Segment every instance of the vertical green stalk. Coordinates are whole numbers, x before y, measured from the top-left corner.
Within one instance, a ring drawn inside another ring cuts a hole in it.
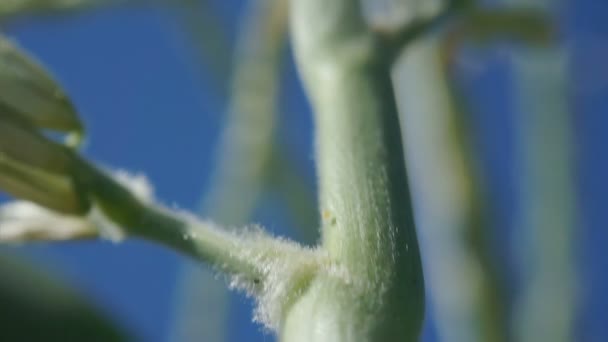
[[[266,183],[270,191],[277,195],[276,201],[280,209],[285,210],[291,218],[295,225],[297,240],[305,245],[311,246],[316,244],[319,239],[319,216],[317,208],[317,202],[315,190],[309,183],[304,175],[308,171],[300,168],[293,156],[288,155],[288,151],[283,147],[276,146],[268,168]]]
[[[484,341],[504,341],[506,337],[506,328],[499,305],[500,299],[492,266],[488,259],[484,238],[489,228],[485,219],[480,190],[469,140],[466,136],[464,119],[450,90],[444,68],[445,61],[441,60],[441,36],[415,42],[406,50],[395,72],[397,84],[406,151],[406,158],[414,196],[414,207],[426,261],[425,267],[439,334],[441,341],[465,342]]]
[[[514,317],[516,339],[523,342],[542,341],[568,342],[573,340],[574,301],[574,279],[573,244],[575,220],[571,130],[567,101],[566,53],[562,48],[555,47],[520,50],[514,60],[514,81],[516,86],[519,112],[518,120],[520,171],[521,222],[515,247],[522,273],[522,292],[516,304]]]
[[[575,297],[575,277],[573,243],[576,220],[572,134],[571,122],[567,97],[568,91],[567,50],[556,42],[542,46],[523,48],[515,52],[512,65],[516,104],[518,111],[516,130],[518,146],[520,190],[520,221],[514,248],[521,270],[521,287],[513,312],[514,337],[520,342],[545,341],[565,342],[573,340]],[[505,4],[513,8],[537,10],[543,13],[554,13],[561,1],[553,0],[504,0]]]
[[[192,43],[193,53],[197,62],[198,60],[208,73],[207,78],[213,83],[216,91],[214,95],[221,97],[229,95],[229,83],[232,70],[231,65],[231,57],[233,53],[233,47],[224,26],[223,18],[219,16],[212,0],[168,0],[171,4],[169,9],[173,10],[176,15],[176,21],[180,24],[185,35]]]
[[[218,146],[216,158],[216,166],[211,176],[210,189],[203,202],[203,211],[210,214],[213,218],[227,225],[241,225],[247,221],[252,212],[264,182],[273,151],[272,147],[276,130],[279,83],[286,35],[287,5],[286,0],[254,0],[246,10],[235,51],[234,71],[231,83],[231,90],[226,121]]]
[[[226,119],[216,152],[215,168],[211,176],[210,187],[203,200],[202,209],[204,213],[223,225],[234,227],[243,227],[254,211],[268,172],[273,152],[272,145],[275,135],[280,72],[286,33],[287,5],[286,0],[254,0],[245,8],[235,49],[232,73],[227,71],[229,67],[219,68],[219,75],[231,75],[228,104]],[[183,271],[176,324],[173,334],[176,340],[225,341],[230,297],[223,281],[219,281],[211,270],[202,269],[197,265],[191,265]],[[204,39],[206,23],[197,23],[201,16],[186,13],[193,33]],[[214,312],[213,318],[201,319],[211,308]],[[226,61],[216,58],[215,65],[220,66]],[[205,9],[209,9],[209,4],[205,3]],[[214,56],[219,57],[216,50]]]
[[[382,48],[364,22],[358,1],[292,0],[290,13],[297,63],[315,113],[318,175],[321,212],[323,218],[322,245],[327,253],[328,267],[313,280],[305,293],[294,304],[286,319],[281,337],[287,341],[412,341],[418,338],[423,314],[423,280],[403,156],[402,140],[390,73],[391,66],[380,52]]]

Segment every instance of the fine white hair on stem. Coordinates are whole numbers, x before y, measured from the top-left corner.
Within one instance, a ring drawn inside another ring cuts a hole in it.
[[[132,173],[128,171],[119,169],[112,172],[115,180],[128,189],[134,195],[141,201],[145,203],[149,203],[153,201],[154,197],[154,189],[151,183],[146,176],[142,173]]]

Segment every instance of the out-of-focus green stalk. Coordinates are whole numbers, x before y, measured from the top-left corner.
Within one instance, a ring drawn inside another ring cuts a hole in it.
[[[174,0],[2,0],[0,3],[0,22],[4,22],[28,16],[36,15],[57,14],[62,14],[81,11],[98,9],[102,7],[125,5],[145,5],[167,3]]]
[[[521,49],[513,58],[513,77],[516,90],[518,144],[520,191],[520,212],[521,218],[514,247],[521,270],[521,287],[513,316],[515,338],[521,342],[544,341],[566,342],[574,340],[573,330],[575,301],[575,277],[573,253],[576,220],[571,119],[569,115],[567,97],[567,51],[559,47]]]
[[[228,92],[229,100],[225,124],[216,152],[215,168],[211,175],[210,188],[202,201],[203,212],[224,225],[234,227],[241,226],[248,221],[254,210],[270,169],[277,118],[277,113],[280,71],[285,42],[287,13],[286,0],[254,0],[249,4],[244,13],[234,55],[234,67],[232,71],[225,64],[225,58],[217,60],[211,65],[220,68],[217,77],[232,75]],[[229,295],[225,285],[216,279],[212,271],[202,269],[197,265],[188,265],[182,272],[181,288],[179,292],[178,309],[173,337],[177,341],[222,341],[226,339]],[[207,32],[199,15],[186,14],[191,32]],[[214,312],[213,317],[202,320],[210,310]],[[214,50],[223,50],[227,47],[216,46]],[[206,37],[196,37],[209,41]]]
[[[573,250],[575,235],[576,215],[572,129],[568,98],[568,50],[557,42],[540,46],[517,49],[512,56],[512,75],[517,113],[516,120],[520,206],[520,219],[514,243],[514,253],[519,259],[521,282],[513,312],[514,336],[517,341],[523,342],[544,341],[565,342],[574,340],[573,328],[575,311],[575,271]],[[557,11],[561,2],[553,0],[503,0],[502,3],[510,8],[520,8],[538,11],[549,14]]]
[[[177,14],[178,23],[182,26],[184,32],[192,43],[193,51],[196,58],[209,74],[213,85],[217,91],[216,95],[222,98],[228,98],[231,93],[230,85],[233,62],[231,58],[234,52],[228,36],[228,32],[224,29],[225,23],[221,22],[221,19],[210,0],[164,0],[173,2],[172,10]]]
[[[278,88],[286,35],[286,0],[254,0],[246,11],[242,24],[235,54],[234,69],[227,117],[217,150],[215,168],[210,181],[210,189],[203,202],[204,211],[212,214],[215,219],[228,225],[241,224],[248,219],[257,199],[273,149],[274,134],[277,120]]]
[[[271,161],[268,165],[266,184],[269,191],[273,191],[282,208],[289,214],[297,229],[296,234],[297,240],[306,245],[312,246],[318,242],[319,236],[319,217],[317,203],[315,196],[314,186],[307,183],[304,174],[304,170],[298,168],[297,162],[288,153],[284,147],[280,146],[275,146]]]
[[[440,38],[436,37],[417,42],[407,48],[395,72],[404,138],[417,222],[423,246],[426,273],[437,320],[439,336],[442,341],[466,342],[471,341],[505,341],[506,325],[502,316],[501,299],[485,240],[489,228],[485,217],[479,181],[474,170],[475,165],[463,115],[455,102],[445,74]]]
[[[0,249],[0,272],[2,279],[0,283],[0,319],[2,323],[1,338],[5,341],[50,341],[83,340],[89,339],[93,336],[100,341],[114,342],[133,341],[136,337],[127,331],[104,312],[94,305],[81,293],[45,270],[32,265],[31,261],[4,249]]]

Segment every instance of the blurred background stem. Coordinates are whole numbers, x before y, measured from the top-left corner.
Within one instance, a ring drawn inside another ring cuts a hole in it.
[[[573,330],[575,311],[575,270],[573,250],[576,220],[576,215],[572,129],[568,97],[568,51],[558,40],[545,45],[515,49],[512,55],[512,78],[515,96],[516,116],[517,167],[519,183],[519,224],[516,230],[513,255],[517,258],[521,284],[516,294],[512,323],[514,327],[514,338],[521,342],[544,341],[562,342],[575,340]],[[503,0],[504,4],[511,8],[540,11],[541,13],[554,14],[559,10],[560,1],[548,0]]]
[[[193,50],[193,55],[200,66],[204,67],[205,72],[209,72],[209,77],[217,96],[223,99],[227,99],[230,94],[231,78],[231,74],[233,70],[234,54],[234,47],[231,43],[227,30],[211,0],[173,0],[174,3],[172,7],[183,32],[191,43]]]
[[[44,269],[28,260],[14,251],[8,251],[3,250],[0,254],[0,273],[2,277],[0,284],[0,318],[2,322],[1,339],[8,341],[50,341],[83,340],[93,336],[100,340],[112,342],[131,341],[136,337],[97,306],[90,302],[85,293],[76,289],[62,278],[58,279],[57,275]]]
[[[250,220],[266,181],[272,156],[277,122],[279,83],[286,38],[287,0],[255,0],[249,2],[242,18],[231,67],[225,65],[227,49],[227,40],[211,35],[205,17],[213,17],[206,9],[211,8],[207,3],[201,12],[206,12],[203,18],[186,8],[185,17],[190,35],[200,41],[195,44],[205,51],[216,51],[210,57],[217,81],[232,75],[225,94],[228,99],[227,114],[216,152],[215,168],[209,182],[210,187],[202,201],[202,213],[225,225],[233,227],[241,226]],[[223,281],[218,281],[212,271],[193,264],[187,264],[182,271],[175,325],[172,338],[177,341],[226,341],[227,323],[230,296]],[[210,49],[206,42],[214,42]],[[209,311],[214,313],[210,318]]]
[[[77,13],[88,10],[98,9],[104,7],[114,6],[137,5],[137,6],[148,5],[169,4],[171,0],[4,0],[0,2],[0,22],[6,22],[34,15],[38,16],[51,14],[56,15],[72,13]],[[187,0],[178,0],[181,1],[189,1]]]
[[[567,78],[566,73],[567,53],[563,48],[555,47],[522,49],[513,56],[513,81],[516,88],[517,122],[520,187],[520,221],[514,245],[514,253],[518,258],[521,280],[521,288],[517,296],[513,315],[514,333],[517,340],[522,342],[543,341],[565,342],[573,340],[574,302],[574,268],[573,255],[575,214],[571,126],[567,100]]]
[[[447,68],[442,56],[441,37],[432,37],[414,43],[407,48],[395,71],[395,76],[404,137],[409,175],[411,180],[416,220],[421,239],[425,269],[441,341],[506,341],[506,335],[502,298],[496,277],[494,261],[489,252],[487,235],[490,231],[479,175],[475,170],[477,163],[470,144],[469,126],[466,121],[462,106],[457,106],[456,98],[445,72]]]

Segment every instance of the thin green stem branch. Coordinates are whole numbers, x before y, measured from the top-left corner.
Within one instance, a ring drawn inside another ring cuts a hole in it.
[[[71,175],[82,191],[82,195],[90,201],[91,207],[86,215],[52,213],[48,210],[48,215],[55,215],[57,221],[46,221],[50,223],[66,224],[67,219],[74,221],[81,220],[82,224],[73,224],[73,228],[65,238],[100,237],[104,235],[103,227],[92,227],[87,224],[88,220],[101,225],[111,225],[124,235],[140,238],[163,245],[193,258],[204,262],[227,274],[238,276],[244,286],[266,286],[268,277],[273,275],[268,265],[273,262],[288,263],[290,258],[311,254],[295,244],[272,238],[258,229],[249,229],[237,234],[219,228],[212,223],[198,220],[192,215],[167,209],[137,195],[123,183],[66,149],[66,153],[71,159]],[[63,228],[49,227],[46,235],[59,240]],[[38,209],[32,204],[30,213],[36,215]],[[5,222],[0,222],[0,232],[4,229]],[[18,237],[9,241],[2,239],[3,242],[18,241]],[[28,219],[27,212],[21,218]],[[51,234],[53,230],[58,231],[56,235]]]
[[[126,188],[100,170],[83,160],[76,157],[77,180],[85,187],[91,191],[90,195],[106,216],[114,223],[120,226],[128,235],[159,243],[189,256],[219,267],[230,273],[246,274],[252,278],[260,276],[251,265],[235,259],[234,251],[243,248],[241,240],[234,235],[221,231],[212,224],[197,221],[192,217],[175,213],[158,206],[142,202]]]

